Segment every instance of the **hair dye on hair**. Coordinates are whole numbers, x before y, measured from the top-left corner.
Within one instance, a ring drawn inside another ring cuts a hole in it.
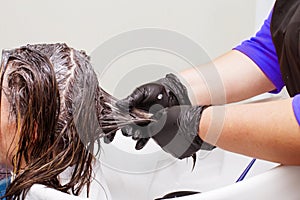
[[[6,199],[24,199],[31,186],[35,184],[41,184],[57,190],[75,195],[79,195],[85,185],[88,189],[92,178],[92,170],[94,155],[99,152],[100,138],[132,123],[146,123],[151,121],[151,115],[138,109],[130,112],[124,112],[116,107],[117,99],[106,92],[99,86],[97,77],[90,62],[90,58],[83,52],[69,47],[65,44],[39,44],[25,46],[15,49],[3,51],[2,56],[0,78],[1,76],[1,94],[7,97],[9,104],[9,117],[13,120],[18,138],[12,162],[13,167],[14,179],[8,188],[6,194]],[[69,181],[62,185],[58,176],[71,165],[74,169]]]

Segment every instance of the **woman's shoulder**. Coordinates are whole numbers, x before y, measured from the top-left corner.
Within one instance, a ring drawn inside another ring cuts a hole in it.
[[[72,195],[56,190],[52,188],[49,188],[43,185],[39,184],[34,184],[30,189],[26,196],[25,200],[83,200],[87,198],[84,198]]]
[[[93,166],[93,170],[92,181],[90,187],[89,198],[87,198],[87,196],[86,187],[84,187],[80,195],[78,196],[71,195],[45,186],[40,184],[34,184],[31,188],[26,196],[26,200],[88,200],[86,199],[92,200],[96,200],[100,199],[107,200],[111,200],[111,196],[109,191],[105,180],[103,175],[100,162],[96,160]],[[70,177],[73,171],[73,167],[69,167],[62,173],[61,173],[59,178],[62,184],[66,183],[68,181],[68,177]]]

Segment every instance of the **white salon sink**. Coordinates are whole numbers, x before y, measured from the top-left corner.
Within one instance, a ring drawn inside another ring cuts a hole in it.
[[[101,160],[103,167],[103,172],[111,192],[113,200],[152,200],[172,192],[179,191],[198,191],[202,194],[192,195],[182,199],[251,199],[262,199],[260,198],[255,198],[260,196],[264,197],[273,194],[271,199],[282,199],[283,194],[289,199],[293,199],[294,194],[300,196],[299,191],[294,189],[300,185],[300,168],[296,167],[280,167],[276,168],[279,164],[260,160],[256,161],[243,181],[235,184],[235,182],[247,166],[252,158],[233,153],[220,149],[216,149],[211,152],[201,152],[197,154],[197,161],[194,170],[192,170],[192,159],[177,160],[157,148],[156,144],[152,143],[147,144],[146,149],[141,152],[134,151],[134,143],[130,140],[124,142],[124,137],[118,136],[112,145],[102,145],[103,151],[102,150]],[[128,150],[131,145],[132,149]]]
[[[233,184],[217,189],[205,192],[201,194],[192,195],[184,197],[176,198],[174,199],[179,200],[233,200],[237,199],[250,200],[260,200],[260,199],[264,200],[268,199],[277,200],[287,199],[288,200],[298,200],[300,196],[299,184],[300,184],[300,166],[280,166],[258,175],[250,178],[241,182]]]

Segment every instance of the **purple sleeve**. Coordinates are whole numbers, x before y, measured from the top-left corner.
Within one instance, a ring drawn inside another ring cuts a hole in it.
[[[263,72],[272,82],[276,88],[272,93],[278,93],[285,85],[281,76],[279,61],[278,60],[275,47],[272,40],[270,28],[270,24],[272,16],[272,11],[269,16],[265,21],[263,25],[256,35],[248,40],[244,41],[238,46],[233,49],[240,51],[254,61],[257,65]],[[300,93],[293,98],[292,105],[295,117],[300,126]]]
[[[244,41],[238,46],[233,49],[238,50],[247,56],[256,63],[256,64],[263,72],[272,82],[276,88],[276,90],[270,92],[273,93],[278,93],[283,87],[285,85],[281,77],[280,68],[277,56],[275,47],[272,40],[270,28],[270,23],[272,15],[272,11],[269,16],[265,21],[263,25],[256,35],[248,40]]]
[[[292,103],[293,109],[295,116],[296,119],[299,125],[300,125],[300,94],[296,95],[293,99]]]

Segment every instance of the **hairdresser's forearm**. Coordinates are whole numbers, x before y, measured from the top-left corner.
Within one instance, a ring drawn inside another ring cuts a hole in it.
[[[259,94],[273,90],[274,86],[268,78],[263,73],[254,62],[245,55],[238,51],[233,50],[219,57],[209,64],[201,66],[198,68],[191,68],[180,73],[180,75],[189,89],[190,96],[194,96],[193,101],[194,104],[202,105],[221,104],[243,100]],[[207,86],[205,78],[202,74],[196,71],[204,68],[214,68],[217,70],[205,70],[212,74],[208,78],[213,79],[210,83],[215,83],[219,82],[222,83],[222,88],[213,84]],[[217,97],[225,94],[226,98]],[[226,102],[223,101],[224,98]]]
[[[281,163],[283,164],[300,165],[300,129],[293,112],[291,104],[291,99],[277,101],[264,103],[237,105],[231,105],[224,107],[217,106],[213,107],[210,107],[204,111],[200,123],[199,134],[201,138],[210,143],[214,143],[220,148],[253,157]],[[224,125],[220,129],[220,134],[207,131],[210,129],[218,129],[213,126],[220,126],[220,124]],[[223,116],[223,122],[221,123],[213,118]]]

